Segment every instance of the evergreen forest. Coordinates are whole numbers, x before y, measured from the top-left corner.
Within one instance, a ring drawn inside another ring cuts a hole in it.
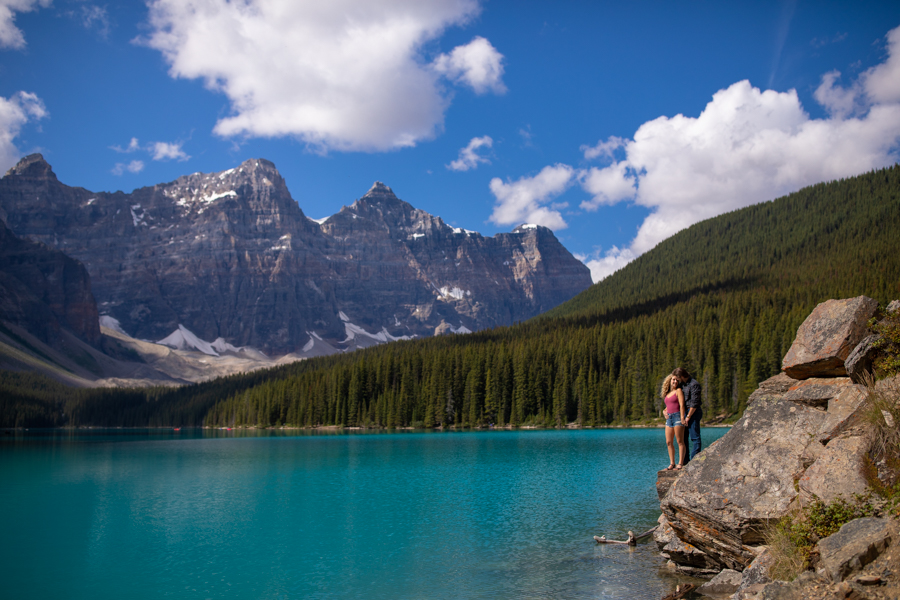
[[[318,426],[373,427],[596,426],[636,424],[657,418],[662,407],[658,392],[662,378],[678,365],[688,369],[701,384],[705,418],[737,418],[759,382],[777,373],[799,325],[817,304],[828,299],[868,295],[883,305],[900,295],[900,165],[847,179],[814,185],[787,196],[703,221],[677,234],[565,304],[528,322],[479,332],[394,343],[181,388],[74,390],[37,375],[0,372],[0,426]]]

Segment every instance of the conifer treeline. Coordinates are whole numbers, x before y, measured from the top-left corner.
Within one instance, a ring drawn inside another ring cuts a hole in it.
[[[458,338],[429,340],[384,346],[353,355],[332,366],[265,383],[233,394],[212,408],[205,422],[210,425],[351,425],[364,426],[534,424],[557,426],[574,421],[587,425],[635,422],[657,415],[660,406],[657,396],[659,381],[676,366],[684,366],[700,380],[706,414],[739,413],[758,383],[776,373],[799,325],[816,304],[827,299],[866,294],[884,303],[900,294],[900,232],[900,168],[894,167],[845,180],[816,185],[781,199],[729,213],[694,226],[670,238],[626,268],[562,306],[532,322]]]
[[[776,373],[799,325],[817,303],[830,299],[868,294],[883,304],[900,295],[900,251],[900,170],[897,166],[845,180],[813,186],[778,200],[736,211],[698,224],[670,238],[623,269],[550,313],[519,325],[464,335],[394,343],[349,354],[305,361],[266,372],[231,377],[181,389],[89,392],[67,401],[66,420],[71,424],[118,425],[304,426],[327,425],[364,426],[539,425],[558,426],[575,421],[585,425],[629,423],[655,416],[661,406],[656,396],[661,378],[676,366],[685,366],[701,383],[706,414],[739,413],[758,382]]]

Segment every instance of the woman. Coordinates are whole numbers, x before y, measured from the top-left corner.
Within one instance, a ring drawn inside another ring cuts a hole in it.
[[[684,465],[686,448],[684,440],[685,399],[677,378],[673,375],[669,375],[663,382],[662,391],[667,418],[665,431],[667,448],[670,460],[670,464],[666,470],[680,470]],[[679,463],[675,464],[674,456],[673,439],[677,439],[679,450]]]

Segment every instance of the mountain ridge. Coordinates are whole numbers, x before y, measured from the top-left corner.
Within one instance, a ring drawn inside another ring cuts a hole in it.
[[[320,222],[307,217],[271,161],[253,158],[223,172],[186,174],[173,181],[126,192],[94,192],[61,184],[42,155],[29,155],[0,178],[0,216],[16,234],[43,242],[81,260],[90,272],[101,315],[115,319],[127,334],[141,339],[162,340],[183,326],[203,340],[223,339],[236,347],[249,346],[277,354],[299,351],[317,336],[346,350],[358,347],[348,329],[347,321],[376,339],[382,331],[394,338],[431,335],[448,331],[476,330],[525,320],[561,302],[590,285],[589,270],[566,250],[549,230],[538,228],[486,237],[456,228],[398,198],[389,187],[378,181],[365,195]]]

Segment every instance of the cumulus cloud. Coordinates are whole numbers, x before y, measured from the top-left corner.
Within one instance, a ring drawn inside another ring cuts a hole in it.
[[[589,267],[593,281],[598,282],[611,274],[625,266],[637,257],[631,249],[627,248],[620,248],[614,246],[604,253],[597,252],[593,257],[583,255],[576,255],[577,259],[582,261]]]
[[[155,142],[151,144],[150,150],[153,160],[159,161],[166,160],[171,160],[186,161],[191,157],[182,150],[182,143]]]
[[[43,102],[36,94],[21,91],[8,98],[0,97],[0,172],[5,172],[17,162],[21,155],[19,150],[14,143],[15,138],[19,135],[21,129],[26,123],[44,118],[48,113]]]
[[[601,141],[595,146],[582,145],[580,149],[584,154],[585,160],[591,160],[600,157],[610,159],[614,159],[614,152],[618,149],[624,146],[627,140],[617,136],[611,136],[605,141]]]
[[[872,103],[900,103],[900,26],[887,33],[888,47],[888,56],[885,62],[869,69],[861,77],[863,91]]]
[[[864,73],[848,88],[838,86],[838,72],[825,73],[814,98],[829,111],[829,118],[812,119],[803,108],[795,91],[762,91],[744,80],[717,92],[698,117],[661,117],[643,124],[622,147],[626,158],[603,167],[594,167],[579,175],[582,186],[593,197],[580,205],[585,211],[627,200],[652,209],[628,249],[615,249],[591,266],[595,279],[602,278],[673,234],[701,220],[782,195],[817,182],[854,175],[897,162],[900,137],[900,27],[888,34],[888,59]]]
[[[128,145],[129,146],[123,147],[117,145],[109,147],[119,153],[131,153],[141,149],[138,138],[132,137]]]
[[[564,229],[568,226],[559,211],[565,204],[547,205],[550,201],[568,189],[576,176],[575,170],[568,165],[559,164],[545,167],[535,177],[524,177],[517,180],[504,182],[499,178],[493,178],[490,182],[490,189],[497,200],[490,221],[498,225],[515,225],[526,223],[542,225],[554,230]]]
[[[434,62],[433,66],[436,71],[446,76],[450,80],[468,85],[478,94],[483,94],[491,91],[498,94],[506,93],[506,88],[502,81],[504,70],[503,63],[503,57],[486,38],[477,36],[469,44],[457,47],[449,54],[442,54]]]
[[[479,163],[490,164],[490,160],[478,154],[479,148],[491,148],[493,143],[492,137],[487,136],[472,138],[467,146],[459,151],[459,157],[446,166],[447,168],[454,171],[466,171],[477,168]]]
[[[109,147],[113,150],[119,153],[131,153],[139,151],[147,152],[153,160],[158,161],[172,160],[185,161],[192,158],[182,150],[183,142],[151,142],[145,146],[142,146],[137,137],[132,137],[128,145],[124,147],[117,145]],[[125,170],[130,170],[120,163],[115,166],[120,171],[116,174],[120,174]],[[132,164],[137,163],[141,163],[141,167],[136,171],[130,172],[139,172],[143,167],[142,161],[132,161]]]
[[[0,0],[0,48],[20,49],[24,48],[26,44],[23,33],[15,24],[15,13],[20,12],[29,12],[41,7],[46,7],[50,5],[51,0]]]
[[[329,2],[297,2],[293,0],[245,0],[237,3],[223,0],[149,0],[150,33],[141,42],[162,52],[173,77],[203,80],[207,88],[227,95],[233,113],[219,120],[213,130],[220,136],[272,137],[294,136],[318,151],[382,151],[412,146],[421,140],[432,138],[441,130],[450,95],[442,84],[442,75],[479,89],[498,89],[500,62],[483,44],[474,42],[448,53],[446,72],[442,74],[422,53],[425,46],[439,37],[447,27],[465,24],[480,12],[478,0],[389,0],[381,3],[368,0],[336,0]],[[455,55],[465,68],[457,73],[449,69]]]
[[[635,193],[635,177],[631,174],[629,164],[623,161],[615,163],[604,169],[592,168],[580,174],[582,188],[592,194],[592,198],[581,203],[581,208],[590,211],[595,210],[602,205],[612,205],[633,197]]]
[[[112,174],[119,176],[123,175],[126,171],[132,173],[139,173],[144,169],[144,165],[143,161],[137,160],[133,160],[128,163],[117,163],[112,170]]]

